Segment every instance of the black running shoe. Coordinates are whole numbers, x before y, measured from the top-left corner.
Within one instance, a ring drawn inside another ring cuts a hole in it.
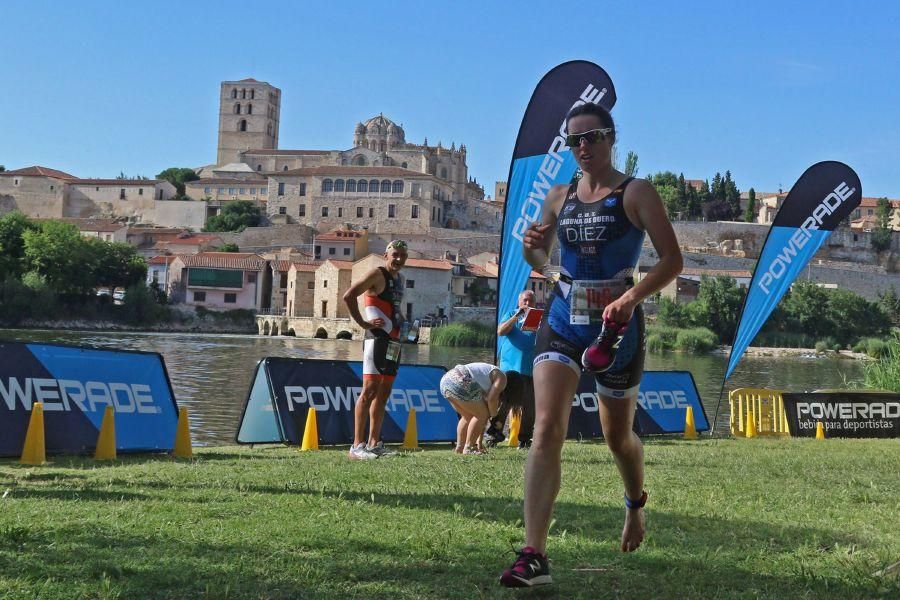
[[[495,427],[493,423],[492,423],[485,432],[483,436],[483,444],[487,447],[494,447],[506,439],[503,431]]]
[[[500,584],[506,587],[530,587],[551,584],[552,580],[549,570],[549,561],[546,555],[538,554],[533,547],[526,547],[516,553],[517,558],[511,567],[504,571],[500,579]]]

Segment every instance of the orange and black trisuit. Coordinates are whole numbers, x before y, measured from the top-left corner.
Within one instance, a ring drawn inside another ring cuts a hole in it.
[[[366,330],[365,334],[363,358],[363,378],[367,379],[375,377],[392,380],[396,375],[400,358],[400,343],[396,341],[399,337],[402,320],[401,306],[404,288],[402,276],[393,277],[385,267],[378,267],[385,280],[385,287],[379,295],[364,294],[365,320],[370,321],[377,318],[383,319],[385,325]]]

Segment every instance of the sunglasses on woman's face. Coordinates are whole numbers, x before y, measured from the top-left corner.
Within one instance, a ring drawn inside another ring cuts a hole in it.
[[[612,128],[601,128],[575,134],[568,134],[566,137],[566,143],[568,147],[578,147],[583,139],[585,141],[589,144],[597,143],[606,139],[607,135],[612,132]]]

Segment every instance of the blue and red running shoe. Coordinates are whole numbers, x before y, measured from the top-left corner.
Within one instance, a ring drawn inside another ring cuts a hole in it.
[[[551,584],[552,580],[549,570],[549,561],[547,556],[539,553],[532,547],[528,546],[516,552],[517,557],[512,566],[501,575],[500,584],[506,587],[530,587]]]
[[[586,348],[582,356],[581,362],[584,369],[596,373],[606,372],[612,365],[615,359],[615,353],[628,327],[628,323],[617,323],[611,320],[604,320],[603,326],[599,335],[590,346]]]

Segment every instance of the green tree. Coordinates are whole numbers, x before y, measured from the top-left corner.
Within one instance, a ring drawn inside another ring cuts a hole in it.
[[[843,345],[851,343],[861,337],[886,335],[890,329],[890,320],[888,316],[877,303],[868,300],[849,290],[840,288],[827,290],[828,298],[827,312],[824,319],[831,324],[828,333]]]
[[[127,244],[115,242],[111,243],[94,238],[87,240],[92,264],[92,272],[93,286],[116,286],[127,287],[145,281],[148,267],[146,261],[137,252],[136,248]]]
[[[824,318],[828,311],[828,296],[825,289],[812,282],[799,281],[794,283],[791,290],[783,299],[781,303],[781,310],[784,316],[784,326],[788,331],[805,333],[819,337],[827,335],[832,326]]]
[[[23,234],[25,270],[43,276],[50,287],[58,293],[69,294],[87,294],[93,286],[93,258],[90,245],[74,225],[56,221],[43,221],[37,230],[26,230]]]
[[[678,177],[670,171],[653,174],[649,178],[649,180],[656,190],[662,200],[664,206],[670,219],[675,219],[683,208],[679,205],[678,192]]]
[[[709,180],[704,180],[701,185],[700,188],[697,192],[697,198],[696,207],[697,211],[696,216],[699,217],[703,216],[703,207],[709,202],[711,195]]]
[[[729,276],[721,277],[710,277],[703,274],[697,299],[686,306],[690,322],[695,326],[708,328],[719,336],[720,341],[730,343],[734,336],[736,328],[738,315],[745,293],[737,284],[735,279]]]
[[[199,177],[193,169],[187,168],[171,167],[163,171],[157,175],[157,179],[161,179],[167,181],[176,187],[178,197],[185,197],[186,192],[185,183],[199,179]]]
[[[0,172],[5,172],[6,170],[5,166],[4,165],[0,165]]]
[[[469,287],[469,296],[473,304],[477,306],[483,303],[491,300],[494,294],[485,280],[481,278],[476,278]]]
[[[661,296],[658,302],[658,309],[657,320],[660,325],[683,328],[691,325],[687,312],[684,306],[678,304],[670,298],[665,296]]]
[[[259,208],[249,201],[236,201],[228,203],[224,206],[220,214],[209,218],[203,231],[212,232],[238,232],[242,231],[247,227],[252,227],[258,225],[261,217]]]
[[[626,157],[624,172],[624,174],[630,177],[636,177],[638,173],[638,156],[635,152],[629,151]]]
[[[740,209],[740,192],[732,178],[730,170],[727,170],[723,182],[724,201],[730,209],[731,214],[729,218],[734,219],[738,218],[741,214]]]
[[[878,198],[876,212],[877,224],[872,232],[871,239],[872,246],[879,252],[886,250],[891,247],[892,228],[890,223],[891,213],[891,203],[886,197]]]
[[[749,223],[756,221],[756,196],[755,189],[751,187],[748,193],[748,201],[747,206],[744,213],[744,221]]]
[[[14,211],[3,216],[0,220],[0,281],[10,278],[20,279],[24,271],[24,246],[23,235],[25,231],[34,230],[38,227],[19,211]]]
[[[235,253],[240,251],[238,245],[234,243],[225,243],[217,248],[217,251],[222,252],[230,252]]]
[[[894,325],[900,325],[900,297],[893,285],[889,290],[883,290],[877,294],[878,304],[891,320]]]
[[[724,182],[720,173],[717,171],[713,178],[710,190],[709,202],[721,201],[725,202],[725,191]]]

